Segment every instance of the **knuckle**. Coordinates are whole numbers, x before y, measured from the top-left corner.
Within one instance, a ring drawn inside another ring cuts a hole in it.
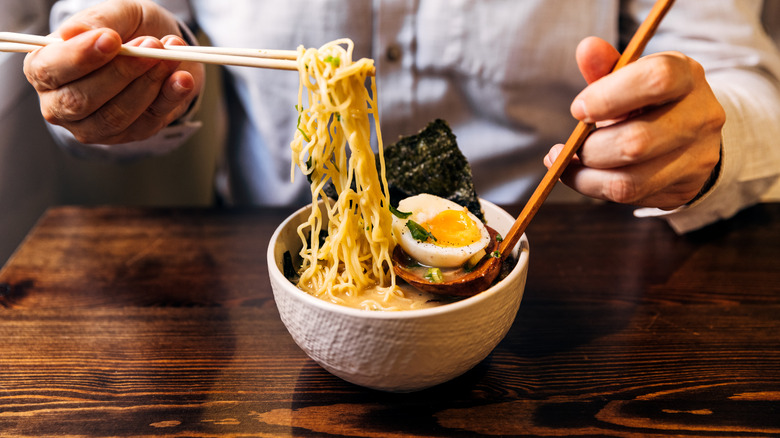
[[[644,124],[638,123],[633,123],[625,127],[621,132],[617,140],[618,148],[622,162],[625,163],[633,163],[642,159],[648,152],[648,145],[650,145],[652,140],[652,134],[645,128]]]
[[[721,105],[714,105],[709,118],[707,118],[706,128],[714,132],[720,132],[720,131],[726,122],[726,113],[724,109]]]
[[[34,59],[33,54],[29,54],[25,59],[23,67],[23,71],[28,82],[38,91],[52,90],[57,88],[59,85],[52,75],[49,73],[51,69]]]
[[[132,122],[132,115],[128,113],[125,109],[118,105],[106,105],[98,114],[98,121],[95,125],[95,129],[99,136],[108,138],[113,137],[125,130]]]
[[[708,152],[697,154],[703,156],[699,161],[699,170],[705,179],[710,175],[721,159],[721,151],[719,146],[715,148],[710,148]]]
[[[669,52],[653,57],[654,61],[648,67],[647,74],[648,86],[657,96],[667,96],[671,94],[676,94],[688,92],[692,90],[694,85],[693,75],[690,71],[691,67],[687,57],[678,52]]]
[[[123,61],[117,60],[108,64],[107,63],[107,68],[111,70],[109,74],[113,77],[117,78],[117,82],[123,82],[128,83],[133,80],[137,77],[137,73],[131,70],[133,64]]]
[[[695,120],[691,127],[697,136],[710,135],[715,135],[720,136],[722,129],[726,122],[727,116],[725,110],[717,101],[713,96],[709,103],[707,102],[698,106],[703,109],[702,110],[701,116]]]
[[[167,105],[163,105],[158,103],[147,108],[144,113],[144,117],[155,122],[159,121],[160,124],[164,124],[164,121],[168,119],[171,115],[170,109]]]
[[[73,87],[64,87],[56,91],[53,103],[49,109],[55,117],[64,120],[79,120],[85,118],[89,113],[89,100],[87,96],[82,93],[77,89]]]
[[[140,80],[149,84],[162,83],[172,72],[169,66],[169,62],[162,61],[150,58],[137,58],[132,60],[124,59],[118,60],[109,64],[109,66],[113,71],[113,75],[122,79],[128,83]]]
[[[171,96],[164,92],[161,92],[150,106],[145,110],[145,116],[151,119],[160,121],[165,124],[176,119],[185,112],[188,107],[187,101],[183,99],[177,99],[176,96]]]
[[[634,202],[640,198],[637,183],[628,174],[618,173],[608,180],[605,187],[605,198],[618,203],[629,204]]]
[[[150,135],[158,132],[168,125],[172,120],[172,113],[167,113],[159,114],[150,107],[150,109],[146,111],[140,120],[142,123],[138,124],[144,126],[144,131],[149,133]]]
[[[151,86],[155,86],[159,89],[172,72],[165,63],[159,63],[144,74],[144,78]]]
[[[63,120],[54,112],[47,106],[41,105],[41,113],[44,119],[49,123],[55,125],[59,125],[63,124]]]
[[[657,95],[665,94],[672,84],[674,80],[674,76],[671,70],[669,63],[663,62],[655,62],[648,71],[648,87]]]
[[[111,69],[110,75],[120,81],[128,84],[138,80],[149,81],[150,75],[159,65],[163,64],[156,60],[150,58],[122,59],[121,58],[107,64],[107,68]],[[157,63],[152,65],[149,63]]]
[[[692,74],[697,77],[705,77],[706,73],[704,67],[698,62],[691,58],[686,58],[687,65]]]

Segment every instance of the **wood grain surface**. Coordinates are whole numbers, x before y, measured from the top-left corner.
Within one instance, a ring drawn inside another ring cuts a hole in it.
[[[780,436],[780,204],[758,205],[729,220],[685,236],[676,236],[661,220],[633,218],[631,208],[613,205],[547,205],[543,207],[528,230],[531,250],[530,270],[524,301],[507,337],[486,360],[462,377],[428,390],[410,394],[382,393],[351,385],[324,371],[297,348],[280,321],[271,294],[265,257],[268,238],[290,210],[151,209],[58,207],[48,212],[0,273],[0,437],[52,437],[363,436],[367,437],[576,436]]]

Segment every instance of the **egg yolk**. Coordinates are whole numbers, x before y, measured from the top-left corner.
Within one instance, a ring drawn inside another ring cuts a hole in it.
[[[435,237],[436,241],[432,243],[442,247],[463,247],[474,243],[480,240],[481,236],[481,230],[474,221],[469,217],[465,211],[457,210],[443,210],[426,222],[421,225],[431,234]]]

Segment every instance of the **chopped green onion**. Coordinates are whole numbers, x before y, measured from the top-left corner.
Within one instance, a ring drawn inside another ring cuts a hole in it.
[[[340,172],[339,168],[335,161],[335,156],[332,156],[330,161],[331,163],[334,167],[337,172]]]
[[[433,267],[428,269],[425,275],[425,278],[429,280],[430,282],[435,283],[440,283],[444,280],[443,279],[442,273],[440,268]]]
[[[500,258],[501,256],[501,255],[500,251],[496,250],[491,253],[491,257],[496,258]]]
[[[340,64],[340,58],[331,56],[329,54],[324,60],[324,62],[330,63],[334,68],[338,68]]]
[[[412,212],[402,212],[400,211],[395,207],[391,204],[390,203],[389,208],[392,214],[396,217],[400,219],[405,219],[411,216]]]
[[[497,233],[495,237],[496,242],[501,242],[503,241],[503,237],[499,234]]]
[[[409,229],[413,238],[418,241],[423,242],[427,241],[429,239],[436,241],[436,238],[427,230],[419,224],[412,220],[408,220],[406,223],[407,228]]]
[[[311,140],[307,134],[299,127],[298,126],[298,130],[302,135],[307,142],[310,142]]]

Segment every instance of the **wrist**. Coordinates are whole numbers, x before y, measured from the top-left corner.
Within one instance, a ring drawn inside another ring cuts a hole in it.
[[[686,204],[689,205],[694,203],[703,197],[710,192],[717,182],[719,178],[721,173],[722,153],[722,142],[719,151],[719,157],[717,162],[711,171],[709,176],[700,189],[696,196]]]

